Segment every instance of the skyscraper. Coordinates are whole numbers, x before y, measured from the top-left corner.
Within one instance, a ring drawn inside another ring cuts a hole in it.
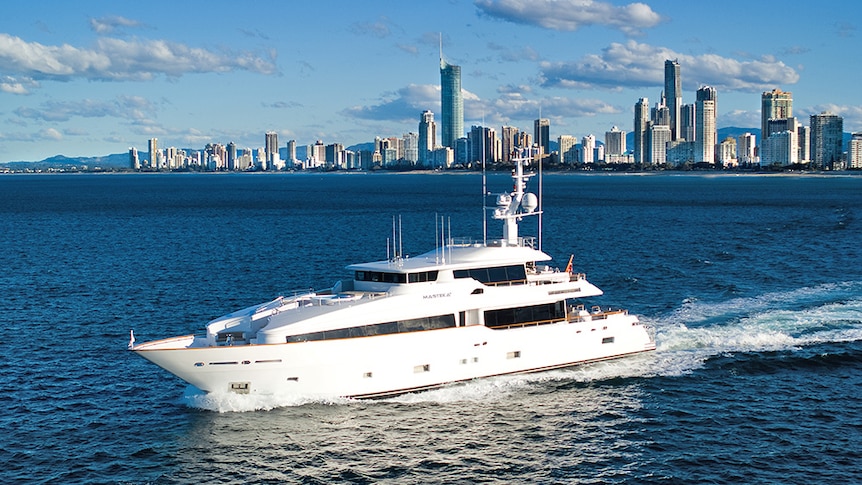
[[[149,165],[151,168],[158,169],[159,167],[159,163],[158,142],[157,138],[151,138],[148,142],[148,147],[149,155],[148,153],[149,161]]]
[[[534,135],[535,143],[541,147],[542,153],[542,158],[547,157],[550,153],[550,119],[541,118],[534,121]]]
[[[507,126],[502,126],[501,133],[501,155],[503,163],[508,163],[511,161],[512,155],[516,148],[520,146],[518,142],[518,137],[519,131],[517,127]]]
[[[645,164],[656,165],[661,165],[667,163],[668,144],[671,142],[671,133],[669,125],[659,125],[649,122],[645,138]]]
[[[296,149],[297,147],[295,138],[288,141],[287,146],[287,156],[290,163],[290,167],[293,168],[295,167],[297,160]]]
[[[614,125],[610,131],[605,132],[605,137],[606,155],[622,155],[626,150],[626,145],[625,132],[620,130],[620,129]]]
[[[643,164],[648,162],[646,139],[647,126],[650,119],[650,111],[648,98],[640,98],[634,108],[634,125],[633,129],[634,147],[634,162],[637,164]]]
[[[854,169],[858,169],[862,168],[862,133],[854,133],[852,136],[848,146],[848,168]]]
[[[595,139],[594,135],[590,134],[582,138],[582,153],[580,158],[582,163],[586,164],[589,163],[593,163],[596,161],[594,156],[595,144]]]
[[[138,170],[142,167],[140,165],[139,156],[136,147],[129,147],[129,155],[130,165],[133,170]]]
[[[763,143],[770,134],[768,122],[771,119],[780,119],[792,117],[792,93],[783,91],[779,89],[774,89],[770,92],[763,92],[761,98],[762,102],[761,107],[761,143]]]
[[[756,138],[754,134],[746,132],[738,137],[737,142],[737,156],[738,162],[742,165],[747,165],[753,163],[755,159],[755,154]]]
[[[561,162],[566,165],[573,165],[577,162],[578,156],[576,150],[577,142],[576,138],[570,135],[560,135],[558,138],[558,143]]]
[[[227,144],[226,148],[227,152],[227,158],[226,162],[227,170],[233,171],[239,169],[237,165],[237,148],[235,143],[232,141]]]
[[[829,112],[822,113],[810,116],[811,146],[810,155],[815,167],[823,169],[838,169],[841,162],[843,149],[843,118]]]
[[[277,133],[271,131],[265,133],[265,164],[262,165],[262,170],[271,170],[275,169],[279,157],[278,154],[278,140]]]
[[[455,148],[455,141],[463,136],[463,103],[461,87],[461,66],[451,65],[445,62],[442,52],[442,42],[441,40],[440,57],[441,91],[441,146]]]
[[[434,114],[430,110],[426,110],[421,113],[418,131],[418,161],[419,165],[427,166],[431,166],[431,156],[436,144],[436,124],[434,120]]]
[[[680,63],[676,60],[665,60],[664,83],[664,92],[666,99],[666,104],[670,113],[670,124],[672,135],[672,141],[681,138],[681,127],[680,112],[682,104],[682,93],[680,71]]]
[[[717,143],[716,121],[717,105],[717,100],[716,91],[713,87],[705,86],[697,90],[695,112],[695,127],[696,135],[694,151],[694,161],[699,162],[714,163],[715,157],[715,147]]]

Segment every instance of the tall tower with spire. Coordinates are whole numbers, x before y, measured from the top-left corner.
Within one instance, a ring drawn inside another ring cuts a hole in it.
[[[665,106],[667,106],[670,112],[670,122],[672,139],[675,140],[681,138],[681,133],[680,112],[682,104],[682,93],[680,71],[680,63],[676,60],[666,60],[665,64],[664,79],[664,94],[666,98]]]
[[[440,40],[440,63],[441,85],[441,145],[455,149],[456,140],[463,136],[463,119],[463,101],[461,87],[461,67],[449,64],[444,60],[442,50],[442,34]]]

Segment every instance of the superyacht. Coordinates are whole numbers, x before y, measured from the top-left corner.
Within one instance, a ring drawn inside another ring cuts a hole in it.
[[[401,257],[393,240],[391,258],[346,266],[352,275],[328,289],[280,296],[270,301],[230,313],[207,323],[205,334],[176,337],[136,344],[133,332],[127,348],[201,390],[209,393],[280,394],[313,397],[375,398],[425,390],[484,377],[549,370],[627,356],[656,349],[650,331],[627,311],[584,307],[586,299],[603,294],[581,274],[572,271],[572,258],[564,270],[546,264],[553,259],[541,250],[535,237],[520,237],[518,225],[524,217],[542,215],[539,198],[526,190],[535,161],[526,149],[514,160],[513,191],[500,194],[488,212],[503,224],[502,238],[477,241],[457,240],[439,231],[437,248],[416,257]]]

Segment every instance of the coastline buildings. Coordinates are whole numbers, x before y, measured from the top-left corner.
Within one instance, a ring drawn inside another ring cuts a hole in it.
[[[605,132],[604,145],[591,134],[584,137],[562,134],[556,138],[558,148],[551,160],[567,166],[596,163],[616,164],[633,163],[637,166],[717,168],[767,166],[783,167],[810,163],[816,169],[862,168],[859,153],[862,135],[854,134],[848,152],[843,152],[843,119],[828,112],[810,116],[811,126],[803,126],[792,114],[792,94],[777,88],[761,94],[761,140],[751,133],[729,136],[717,144],[717,92],[713,87],[704,86],[697,90],[695,104],[682,104],[679,60],[666,60],[664,66],[664,89],[654,107],[650,108],[648,98],[640,98],[634,106],[632,146],[626,146],[626,132],[615,126]],[[463,102],[461,95],[460,67],[445,62],[440,46],[441,104],[445,121],[441,125],[447,142],[437,143],[437,124],[431,110],[421,111],[417,133],[410,132],[398,137],[377,138],[373,148],[359,146],[353,151],[338,143],[324,145],[322,141],[306,146],[303,160],[297,158],[296,140],[289,141],[283,159],[279,152],[276,131],[265,132],[265,147],[258,150],[240,149],[232,142],[226,146],[209,143],[204,151],[187,151],[170,147],[159,151],[157,138],[148,139],[149,160],[140,160],[134,147],[129,149],[129,166],[135,170],[280,170],[286,167],[282,160],[290,160],[290,168],[311,169],[435,168],[470,167],[474,162],[510,163],[512,154],[519,147],[539,145],[544,159],[552,156],[550,120],[545,118],[534,119],[532,133],[521,131],[516,127],[503,125],[499,130],[483,126],[472,126],[468,135],[463,137]]]

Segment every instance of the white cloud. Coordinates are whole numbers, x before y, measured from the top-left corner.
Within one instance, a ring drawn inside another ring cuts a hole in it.
[[[510,22],[537,26],[560,31],[574,31],[585,26],[598,25],[617,29],[628,35],[639,35],[642,29],[655,27],[663,18],[644,3],[633,3],[621,6],[617,6],[610,3],[588,0],[475,0],[475,6],[486,15]]]
[[[99,34],[110,33],[120,28],[131,27],[139,27],[141,24],[137,21],[119,16],[108,16],[96,19],[97,18],[90,18],[90,26],[92,30]]]
[[[713,54],[692,55],[682,54],[667,48],[648,45],[631,40],[625,43],[614,43],[602,50],[602,54],[590,54],[577,61],[557,62],[544,62],[540,64],[542,85],[550,87],[619,89],[624,87],[635,88],[663,86],[665,60],[676,59],[680,62],[684,89],[693,90],[703,85],[710,85],[720,90],[732,90],[755,92],[796,83],[800,76],[794,69],[771,57],[764,57],[758,60],[742,61]]]
[[[247,52],[217,52],[162,40],[126,40],[104,37],[97,40],[94,48],[79,48],[66,44],[55,46],[26,41],[18,37],[0,32],[0,70],[13,75],[36,80],[44,79],[65,80],[80,78],[95,80],[142,80],[151,79],[158,75],[177,77],[187,73],[224,72],[242,70],[264,74],[272,74],[277,71],[273,61]],[[21,91],[19,87],[12,84],[6,88]]]
[[[53,122],[67,121],[75,117],[93,118],[108,117],[113,117],[126,120],[131,119],[136,120],[150,118],[156,109],[155,105],[145,98],[137,96],[120,96],[114,99],[106,101],[87,99],[76,101],[49,101],[44,103],[37,108],[23,107],[14,110],[15,114],[22,118]]]
[[[0,91],[13,94],[21,94],[23,95],[30,94],[32,88],[39,88],[39,83],[29,78],[17,78],[9,76],[3,76],[0,80]]]
[[[39,132],[39,136],[44,139],[46,139],[58,141],[63,139],[63,135],[57,130],[53,128],[48,128]]]

